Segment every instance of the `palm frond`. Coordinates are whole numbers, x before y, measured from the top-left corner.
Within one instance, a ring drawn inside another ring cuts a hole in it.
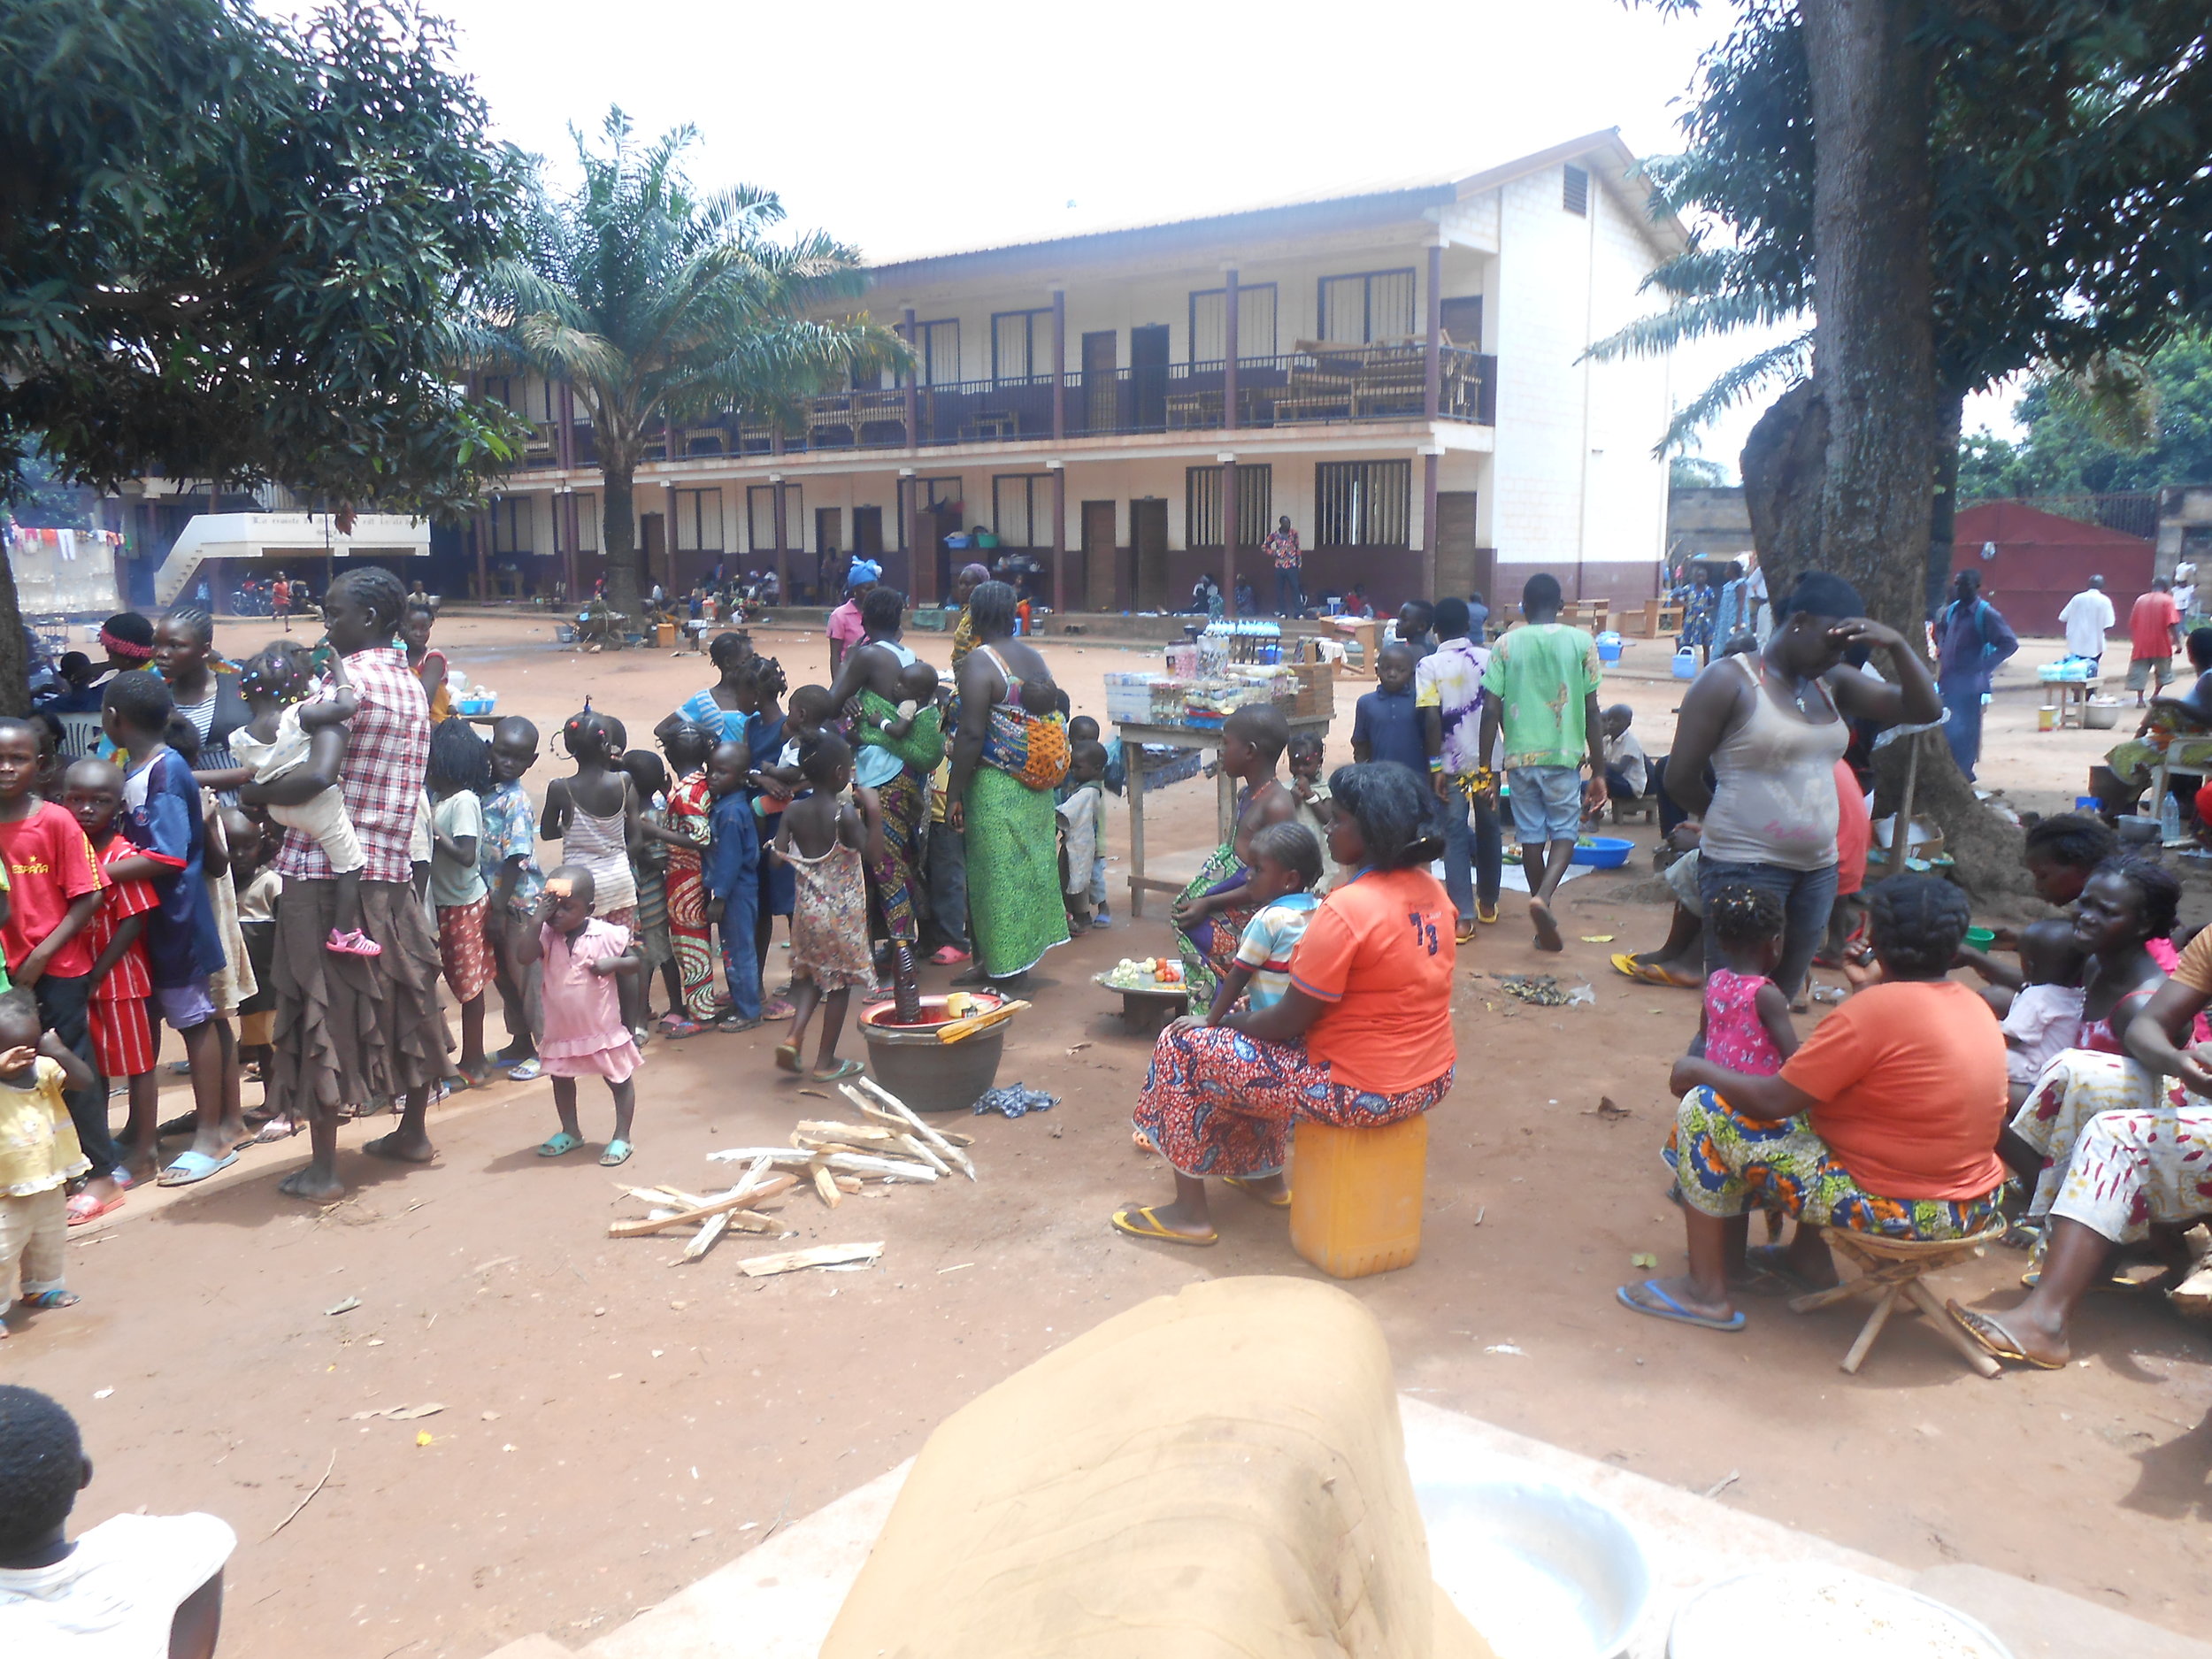
[[[1809,329],[1791,340],[1759,352],[1720,374],[1703,392],[1675,413],[1662,441],[1653,449],[1655,457],[1663,457],[1727,411],[1778,381],[1793,382],[1806,378],[1810,373],[1813,336]]]
[[[1624,357],[1661,355],[1685,342],[1755,326],[1770,327],[1796,318],[1797,308],[1779,306],[1770,295],[1737,290],[1679,303],[1635,321],[1590,346],[1583,355],[1596,361],[1612,361]]]

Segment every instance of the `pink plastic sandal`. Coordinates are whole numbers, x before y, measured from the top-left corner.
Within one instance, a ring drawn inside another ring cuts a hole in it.
[[[326,951],[365,957],[374,957],[381,955],[381,946],[357,930],[344,933],[334,927],[326,945]]]

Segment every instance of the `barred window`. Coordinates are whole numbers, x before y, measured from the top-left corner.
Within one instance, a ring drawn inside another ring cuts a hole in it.
[[[1409,544],[1410,462],[1403,459],[1316,464],[1316,546],[1406,549]]]
[[[1187,549],[1220,548],[1224,541],[1222,518],[1222,466],[1187,467],[1187,497],[1184,541]],[[1271,466],[1267,465],[1240,465],[1236,467],[1238,547],[1256,548],[1271,528]]]

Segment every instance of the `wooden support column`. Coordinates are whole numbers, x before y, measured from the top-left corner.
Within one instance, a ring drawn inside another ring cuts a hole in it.
[[[779,473],[771,473],[770,479],[772,493],[772,515],[774,540],[774,567],[777,574],[779,593],[781,603],[787,606],[795,603],[795,595],[790,585],[786,566],[787,528],[787,506],[783,477]]]
[[[1239,425],[1239,354],[1240,295],[1238,272],[1233,266],[1225,272],[1225,299],[1224,429],[1235,430]]]
[[[488,511],[480,506],[473,516],[472,531],[474,535],[479,603],[488,603],[491,598],[488,562],[490,526]]]
[[[1049,463],[1052,488],[1052,605],[1056,616],[1064,615],[1066,609],[1064,587],[1065,521],[1066,495],[1064,467],[1061,463]]]
[[[1220,456],[1222,488],[1221,516],[1224,541],[1224,581],[1225,615],[1233,618],[1240,615],[1236,594],[1236,557],[1238,534],[1236,462],[1233,453]]]
[[[1422,597],[1432,603],[1438,597],[1438,505],[1440,453],[1432,448],[1423,452],[1423,567],[1425,574]]]
[[[665,486],[664,530],[664,535],[666,572],[665,586],[672,598],[679,590],[676,554],[678,543],[677,528],[678,505],[676,483],[672,478]]]
[[[1439,245],[1428,249],[1425,323],[1424,418],[1432,423],[1440,418],[1441,388],[1441,319],[1442,246]]]
[[[1056,443],[1065,438],[1066,315],[1064,289],[1055,288],[1052,296],[1054,367],[1052,391],[1052,437]]]
[[[916,357],[902,374],[903,412],[906,448],[918,448],[919,444],[918,379],[921,369],[920,347],[918,333],[917,313],[911,306],[902,310],[901,331]]]
[[[558,510],[563,515],[563,527],[566,533],[561,536],[565,586],[569,603],[575,603],[579,594],[579,576],[580,507],[575,492],[571,488],[558,498]]]

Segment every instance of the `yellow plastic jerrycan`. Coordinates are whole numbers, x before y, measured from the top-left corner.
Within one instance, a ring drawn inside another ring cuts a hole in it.
[[[1338,1127],[1301,1118],[1295,1127],[1292,1168],[1291,1240],[1299,1256],[1334,1278],[1349,1279],[1390,1271],[1413,1263],[1419,1252],[1428,1132],[1425,1113],[1382,1127]]]

